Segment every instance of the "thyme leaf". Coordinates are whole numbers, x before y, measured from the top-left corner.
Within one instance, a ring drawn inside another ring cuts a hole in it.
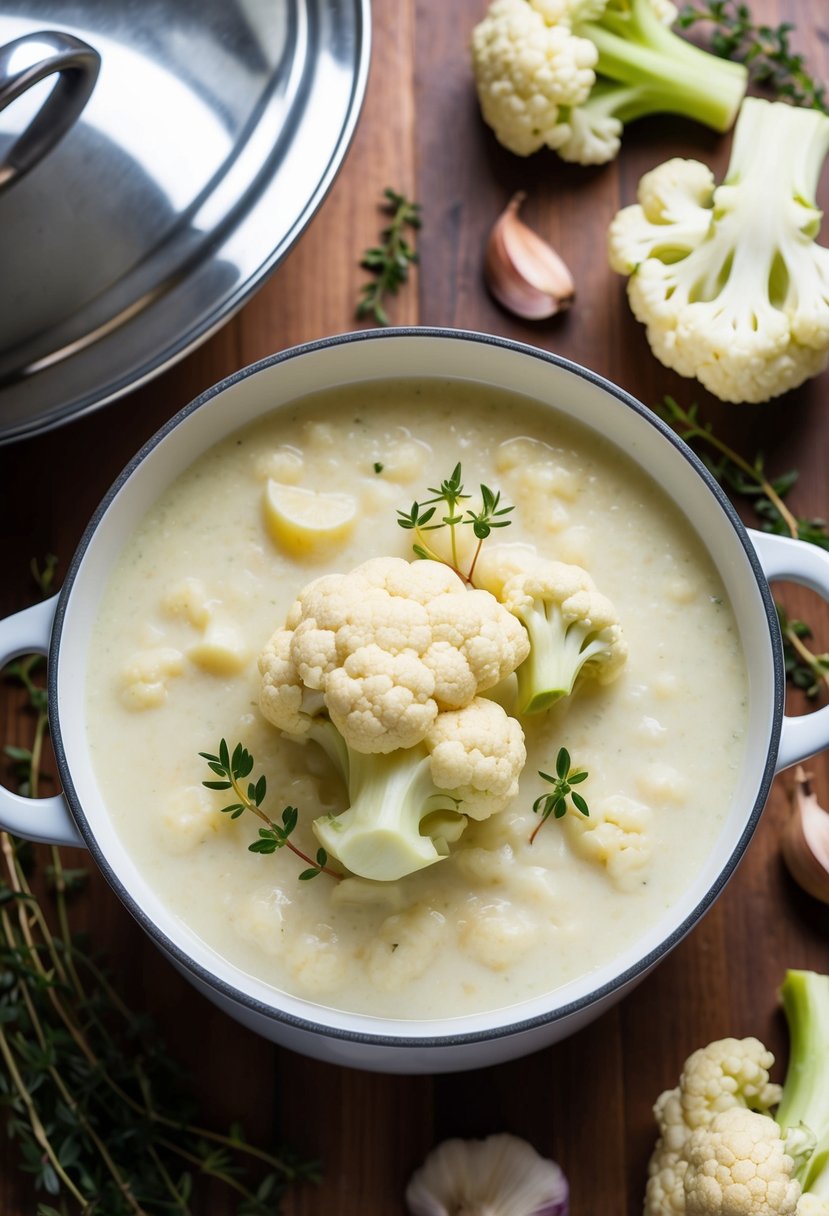
[[[550,784],[552,788],[538,797],[532,805],[533,812],[542,816],[529,838],[529,844],[533,843],[542,826],[551,816],[556,819],[562,818],[568,810],[568,797],[574,809],[585,817],[589,816],[588,804],[580,792],[574,791],[572,787],[585,781],[589,773],[583,769],[571,767],[571,757],[566,748],[561,747],[557,754],[555,765],[555,776],[539,770],[537,774]]]
[[[655,411],[676,430],[678,434],[697,450],[711,472],[722,485],[751,502],[763,531],[802,540],[829,550],[829,529],[825,520],[795,515],[784,500],[797,483],[799,471],[791,470],[773,478],[766,473],[763,454],[759,452],[751,463],[714,434],[711,424],[701,421],[696,403],[685,409],[669,396],[665,396]],[[780,604],[776,604],[782,639],[786,674],[791,683],[812,700],[824,690],[829,690],[829,654],[815,654],[805,642],[812,636],[811,628],[804,621],[790,620]]]
[[[461,504],[472,496],[464,492],[461,463],[458,462],[449,477],[441,481],[439,487],[429,487],[427,492],[434,496],[421,502],[415,501],[408,511],[397,509],[398,525],[406,530],[413,530],[417,536],[412,547],[417,558],[439,561],[449,566],[466,582],[474,586],[473,577],[484,540],[489,537],[493,529],[507,527],[513,521],[503,518],[515,509],[512,505],[501,505],[501,491],[494,491],[484,484],[480,485],[481,507],[476,511],[468,508],[464,511]],[[457,527],[469,525],[478,541],[466,572],[460,568]],[[450,544],[451,556],[449,560],[440,555],[427,541],[424,533],[446,527],[450,528]],[[444,513],[434,520],[440,503],[444,505]]]
[[[421,225],[420,204],[410,201],[403,195],[387,187],[383,193],[383,211],[391,217],[390,222],[381,232],[381,244],[367,248],[359,264],[374,275],[361,289],[355,315],[358,320],[372,318],[377,325],[384,326],[390,324],[385,308],[385,300],[388,295],[396,295],[408,278],[410,265],[418,262],[418,255],[406,229],[418,230]]]
[[[327,866],[328,856],[323,848],[318,849],[315,858],[311,858],[290,839],[298,823],[298,808],[288,805],[282,811],[280,823],[274,822],[261,807],[268,791],[265,774],[244,784],[254,768],[254,758],[241,743],[236,744],[231,755],[227,742],[223,737],[216,754],[205,752],[198,753],[220,780],[206,780],[201,783],[208,789],[219,791],[232,790],[233,800],[219,811],[234,819],[240,817],[246,810],[255,814],[265,826],[259,828],[258,838],[247,847],[253,853],[270,855],[285,846],[309,866],[299,875],[299,879],[306,881],[324,872],[336,880],[341,876]]]

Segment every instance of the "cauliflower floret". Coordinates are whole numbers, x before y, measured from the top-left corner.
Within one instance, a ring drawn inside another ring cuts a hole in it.
[[[286,951],[286,958],[297,986],[309,995],[318,995],[336,989],[343,983],[348,967],[348,958],[344,953],[335,930],[329,924],[319,923],[312,928],[292,936]]]
[[[348,786],[349,808],[340,815],[320,817],[312,826],[322,846],[351,872],[371,879],[389,881],[432,864],[448,854],[448,845],[460,837],[469,816],[480,821],[502,810],[517,792],[518,778],[527,757],[521,725],[493,701],[477,698],[464,708],[439,715],[421,746],[376,755],[351,751],[340,762]],[[330,744],[333,723],[316,727],[313,736],[336,758],[336,743]]]
[[[609,228],[609,255],[612,268],[629,276],[628,295],[634,315],[645,325],[649,343],[658,360],[685,376],[693,376],[724,401],[757,402],[779,395],[821,371],[829,360],[829,250],[814,244],[821,217],[814,200],[817,179],[829,146],[829,118],[819,112],[749,97],[742,105],[725,182],[716,187],[709,169],[695,161],[670,160],[641,179],[638,204],[620,211]]]
[[[560,121],[560,107],[580,104],[586,99],[595,81],[594,67],[598,57],[594,44],[586,39],[575,37],[567,24],[548,25],[541,13],[524,0],[495,0],[472,34],[472,59],[479,100],[484,119],[493,130],[499,142],[518,155],[526,156],[543,147],[557,148],[569,135],[568,123]]]
[[[350,806],[343,814],[318,818],[313,827],[323,847],[356,875],[375,880],[393,880],[442,858],[463,830],[469,817],[484,818],[503,808],[517,791],[517,780],[526,758],[522,729],[499,705],[476,696],[508,676],[529,652],[529,640],[521,623],[486,590],[468,590],[460,577],[441,562],[379,558],[366,562],[347,575],[327,575],[306,586],[259,658],[262,715],[286,734],[315,741],[323,748],[348,787]]]
[[[775,1059],[758,1039],[750,1037],[742,1040],[731,1038],[716,1041],[693,1053],[685,1063],[679,1086],[660,1095],[653,1109],[660,1133],[650,1163],[644,1210],[645,1216],[669,1216],[686,1212],[685,1181],[689,1160],[687,1150],[691,1135],[698,1129],[706,1129],[719,1114],[734,1108],[757,1111],[764,1116],[780,1100],[780,1086],[769,1082],[769,1071]]]
[[[772,1216],[794,1216],[801,1193],[800,1185],[792,1176],[795,1162],[786,1152],[779,1128],[772,1118],[742,1107],[733,1107],[716,1115],[708,1125],[699,1128],[690,1135],[685,1151],[688,1164],[684,1177],[685,1209],[687,1216]]]
[[[462,710],[445,712],[438,717],[426,737],[432,778],[439,790],[451,790],[460,801],[463,814],[477,820],[485,819],[508,804],[518,792],[518,780],[527,757],[522,728],[516,719],[510,717],[494,702],[479,697]]]
[[[459,919],[459,940],[465,952],[490,970],[501,971],[528,952],[538,937],[538,923],[510,900],[489,897],[485,900],[474,897],[469,897]]]
[[[346,575],[327,575],[306,586],[289,612],[286,627],[275,634],[260,658],[262,712],[273,724],[290,733],[304,733],[308,689],[321,691],[332,719],[350,746],[365,752],[387,752],[412,746],[422,740],[442,709],[461,708],[512,671],[526,655],[530,646],[522,626],[486,591],[468,591],[460,578],[443,563],[431,561],[408,562],[398,558],[373,558]]]
[[[177,648],[166,646],[160,646],[134,654],[121,672],[121,701],[130,710],[144,710],[158,707],[166,701],[168,694],[168,684],[171,679],[180,676],[184,670],[184,656]]]
[[[610,160],[618,150],[623,124],[647,114],[663,112],[681,113],[722,131],[730,128],[746,88],[747,72],[743,65],[718,59],[668,30],[678,12],[667,0],[495,0],[472,36],[472,58],[482,115],[501,143],[519,155],[529,155],[545,145],[558,151],[566,159],[595,164]]]
[[[174,792],[161,805],[160,819],[164,842],[169,851],[176,854],[189,853],[218,834],[230,830],[232,823],[230,816],[217,813],[215,800],[203,786],[188,786]]]
[[[654,1109],[660,1133],[650,1164],[644,1216],[686,1213],[698,1216],[827,1216],[829,1189],[829,1084],[829,976],[809,971],[789,970],[779,991],[789,1028],[791,1049],[784,1087],[769,1082],[773,1056],[757,1039],[723,1039],[693,1053],[686,1062],[678,1087],[662,1094]]]
[[[562,160],[588,165],[604,164],[615,158],[620,148],[623,129],[623,123],[611,113],[602,114],[593,103],[591,108],[575,106],[568,113],[569,136],[556,148]],[[597,87],[591,95],[591,103],[595,102],[600,95]]]
[[[417,903],[403,912],[392,915],[385,920],[366,950],[366,964],[369,977],[377,987],[389,992],[401,990],[425,973],[435,956],[446,931],[446,918],[426,903]]]
[[[613,604],[598,591],[590,575],[580,567],[537,557],[516,546],[504,546],[489,555],[480,576],[485,585],[492,587],[505,607],[526,626],[530,642],[530,654],[517,668],[519,711],[527,714],[545,710],[562,697],[570,695],[578,679],[589,676],[606,685],[619,675],[627,659],[627,649]]]
[[[576,812],[567,813],[565,820],[570,837],[577,852],[587,859],[602,865],[615,885],[624,890],[629,890],[642,881],[652,858],[652,841],[650,834],[652,815],[650,808],[634,800],[621,795],[612,795],[599,804],[592,803],[588,818]]]
[[[161,606],[164,613],[171,617],[184,619],[196,628],[203,629],[207,626],[210,615],[210,603],[207,589],[202,581],[194,577],[187,577],[169,589],[162,600]]]

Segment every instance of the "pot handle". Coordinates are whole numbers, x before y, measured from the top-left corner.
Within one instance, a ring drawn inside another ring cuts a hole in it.
[[[758,554],[765,575],[769,582],[776,580],[790,581],[808,587],[829,602],[829,552],[813,544],[788,537],[749,530],[749,536]],[[811,756],[829,746],[829,705],[801,716],[784,716],[776,767],[778,772]],[[782,645],[778,635],[777,645]]]
[[[59,74],[59,79],[29,124],[14,140],[0,163],[0,191],[27,173],[70,129],[88,101],[96,82],[100,67],[100,55],[91,46],[70,34],[52,30],[42,30],[19,38],[0,48],[0,110],[49,75]]]
[[[24,839],[66,846],[85,847],[63,795],[34,799],[26,798],[0,786],[0,827]],[[0,621],[0,669],[16,657],[32,653],[47,654],[57,600],[55,596]]]

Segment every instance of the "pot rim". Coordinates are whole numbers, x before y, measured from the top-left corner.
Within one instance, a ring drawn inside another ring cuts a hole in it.
[[[500,1026],[446,1034],[391,1034],[333,1026],[281,1010],[238,988],[192,958],[140,906],[122,882],[115,867],[98,844],[75,788],[60,726],[57,683],[58,660],[67,606],[84,556],[105,513],[129,479],[164,438],[208,402],[240,382],[291,359],[345,344],[392,339],[448,339],[498,347],[551,364],[600,388],[662,434],[702,479],[734,530],[747,559],[761,599],[771,637],[775,636],[777,617],[772,594],[757,553],[736,510],[702,461],[672,428],[627,391],[581,364],[529,344],[482,332],[444,327],[407,326],[352,331],[296,345],[247,365],[219,381],[182,408],[151,436],[122,470],[97,507],[75,551],[57,601],[48,657],[48,703],[52,742],[64,795],[92,857],[117,895],[145,932],[179,967],[228,1000],[274,1022],[324,1038],[379,1047],[434,1049],[492,1041],[529,1032],[567,1019],[620,993],[671,952],[712,906],[737,867],[756,828],[774,778],[785,703],[783,658],[779,647],[771,647],[774,693],[768,749],[755,801],[734,846],[705,895],[670,934],[644,956],[599,987],[567,1003],[535,1016],[512,1020],[513,1006],[491,1011],[505,1016]],[[395,1021],[357,1013],[349,1015],[366,1023]],[[465,1021],[463,1015],[438,1022]]]

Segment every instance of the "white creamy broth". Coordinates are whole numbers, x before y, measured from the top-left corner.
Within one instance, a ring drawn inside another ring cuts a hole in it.
[[[717,837],[737,781],[747,717],[747,682],[734,619],[718,577],[695,535],[655,484],[595,434],[524,398],[470,384],[424,380],[357,385],[309,397],[232,436],[201,457],[159,500],[132,536],[105,593],[88,662],[88,732],[97,775],[115,826],[137,864],[171,910],[235,965],[280,989],[339,1008],[401,1018],[443,1017],[512,1004],[551,990],[606,962],[644,933],[692,880]],[[200,785],[210,774],[198,753],[216,751],[221,738],[245,744],[269,782],[265,808],[276,821],[287,803],[300,809],[295,842],[313,855],[312,818],[345,809],[344,794],[319,749],[283,738],[259,713],[257,656],[306,582],[328,571],[345,572],[374,555],[411,556],[412,533],[399,528],[395,515],[449,474],[459,460],[468,493],[484,482],[515,506],[511,525],[485,543],[531,543],[542,555],[583,566],[618,610],[630,654],[624,672],[607,687],[586,679],[549,713],[524,719],[528,756],[518,795],[506,810],[468,828],[447,859],[392,884],[326,877],[298,882],[302,864],[286,849],[264,856],[248,852],[260,824],[249,812],[234,820],[218,812],[229,797]],[[263,502],[269,478],[287,487],[351,495],[357,511],[337,541],[308,553],[286,551],[267,524]],[[534,800],[547,789],[537,770],[550,770],[561,745],[590,776],[580,787],[591,809],[589,822],[574,813],[545,823],[531,846]]]

